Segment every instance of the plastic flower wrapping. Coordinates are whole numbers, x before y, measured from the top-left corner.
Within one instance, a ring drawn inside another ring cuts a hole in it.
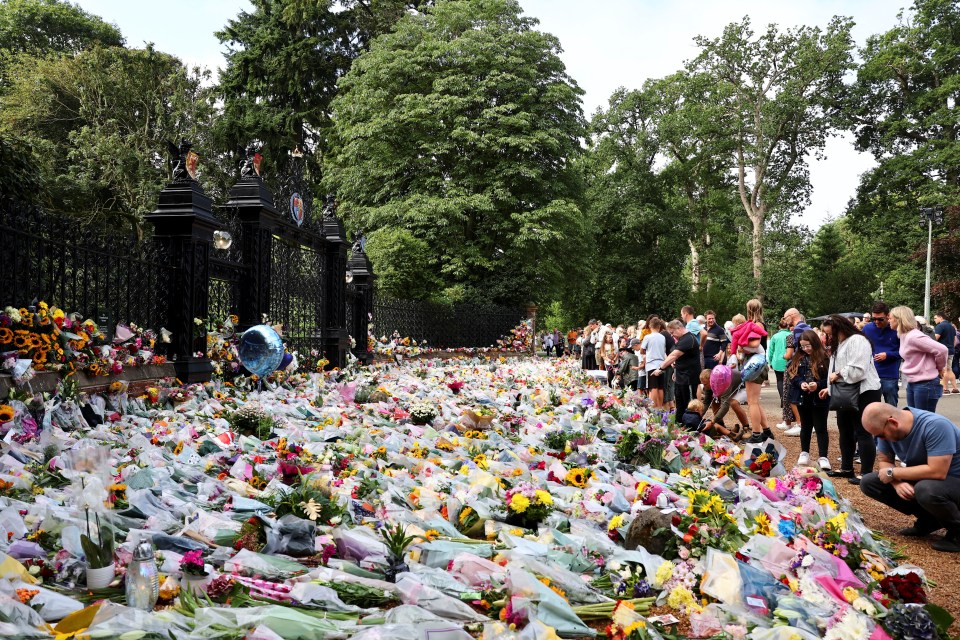
[[[634,640],[671,636],[770,639],[939,637],[949,616],[927,603],[925,577],[921,568],[897,563],[891,549],[871,532],[825,476],[798,470],[785,473],[776,443],[751,446],[677,430],[670,416],[650,409],[640,395],[597,385],[566,360],[466,357],[396,361],[324,373],[304,371],[254,385],[239,375],[185,387],[166,380],[135,394],[122,385],[95,396],[78,395],[66,382],[55,396],[5,400],[0,412],[5,441],[0,466],[0,633],[3,637],[178,638],[425,638],[520,640],[597,636]],[[128,608],[123,586],[134,552],[145,540],[153,543],[159,579],[157,606],[149,612]],[[91,566],[81,539],[90,519],[114,540],[112,582],[102,590],[87,588]],[[229,340],[220,333],[211,346],[232,362]]]

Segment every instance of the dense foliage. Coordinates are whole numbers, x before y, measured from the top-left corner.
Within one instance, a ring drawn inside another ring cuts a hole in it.
[[[348,227],[375,230],[397,225],[427,241],[434,253],[431,267],[441,274],[449,298],[518,302],[560,290],[564,283],[564,263],[581,245],[583,216],[578,205],[579,186],[570,162],[578,156],[583,132],[579,88],[566,74],[556,39],[535,29],[536,21],[520,15],[520,6],[512,0],[458,0],[441,3],[422,14],[403,17],[394,31],[374,40],[369,51],[359,56],[340,84],[341,93],[333,102],[334,143],[324,165],[326,184],[337,193]]]
[[[836,17],[827,26],[754,29],[747,18],[696,40],[699,52],[675,74],[618,90],[588,122],[582,117],[581,91],[560,61],[561,46],[512,0],[254,0],[216,34],[227,47],[226,66],[215,85],[209,72],[187,69],[177,58],[155,50],[127,48],[117,27],[62,0],[0,0],[0,198],[36,201],[91,224],[139,224],[169,176],[164,141],[188,137],[201,156],[202,185],[219,201],[235,177],[239,150],[252,142],[262,147],[266,182],[275,189],[285,180],[291,150],[299,146],[306,158],[306,178],[314,194],[334,193],[349,231],[366,233],[380,288],[392,296],[448,301],[537,302],[555,325],[577,324],[592,316],[630,323],[651,312],[673,316],[685,302],[729,316],[758,292],[772,313],[794,305],[809,315],[864,309],[877,296],[921,310],[926,228],[918,223],[920,207],[943,206],[946,222],[934,230],[933,306],[960,313],[960,122],[955,101],[960,89],[960,5],[953,0],[918,0],[884,32],[869,37],[855,59],[849,18]],[[851,131],[860,150],[873,154],[878,166],[864,174],[845,215],[811,231],[791,219],[809,204],[808,162],[822,153],[827,136]]]

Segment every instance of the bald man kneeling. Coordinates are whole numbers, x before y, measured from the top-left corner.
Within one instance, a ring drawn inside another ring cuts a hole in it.
[[[863,413],[862,424],[866,431],[878,438],[877,457],[878,471],[864,475],[860,486],[864,494],[905,514],[917,517],[914,525],[899,532],[903,536],[923,537],[942,528],[947,530],[945,537],[931,545],[934,549],[946,552],[960,552],[960,430],[944,416],[918,409],[899,409],[883,402],[869,404]],[[895,456],[907,464],[906,468],[895,465]]]

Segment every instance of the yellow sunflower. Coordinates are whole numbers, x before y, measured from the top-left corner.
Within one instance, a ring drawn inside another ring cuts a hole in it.
[[[579,488],[584,488],[589,477],[589,476],[585,469],[581,468],[573,468],[567,472],[565,479],[568,483]]]
[[[3,404],[5,405],[0,405],[0,424],[10,422],[15,416],[15,410],[9,405]]]
[[[6,344],[12,342],[14,338],[14,335],[12,330],[6,327],[0,327],[0,344]]]

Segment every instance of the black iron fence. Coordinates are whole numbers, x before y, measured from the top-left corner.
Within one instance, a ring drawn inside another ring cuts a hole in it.
[[[47,214],[37,207],[9,204],[0,208],[0,237],[4,241],[0,253],[0,305],[28,306],[34,300],[55,303],[62,308],[99,322],[132,321],[145,327],[158,328],[167,321],[166,306],[171,286],[178,278],[178,268],[160,245],[139,240],[135,234],[81,226],[76,220]]]
[[[157,210],[147,216],[146,235],[89,225],[85,228],[70,218],[49,214],[38,208],[7,202],[0,204],[0,235],[5,243],[0,255],[0,305],[26,306],[39,299],[104,323],[131,322],[154,329],[167,328],[173,336],[166,353],[183,381],[207,380],[213,368],[204,355],[208,332],[231,314],[239,317],[239,330],[260,323],[265,315],[283,327],[285,341],[293,351],[325,357],[332,366],[344,366],[349,342],[346,319],[368,315],[374,273],[358,244],[350,261],[358,275],[347,277],[348,244],[344,228],[330,208],[318,219],[307,219],[299,226],[274,208],[272,196],[258,177],[248,176],[232,187],[228,203],[215,209],[195,180],[179,180],[161,191]],[[357,336],[358,355],[364,355],[366,336]],[[362,295],[346,296],[347,279]],[[347,314],[344,304],[358,305]]]
[[[26,306],[38,299],[104,323],[130,322],[157,330],[164,327],[172,332],[172,342],[164,347],[182,381],[208,380],[213,368],[204,355],[208,332],[230,315],[238,316],[240,330],[261,322],[264,315],[283,326],[285,342],[303,355],[323,355],[333,367],[345,364],[350,337],[356,340],[355,355],[365,358],[368,327],[372,322],[376,335],[398,333],[437,347],[490,347],[526,318],[526,309],[464,304],[451,306],[374,296],[374,273],[359,241],[349,250],[344,227],[331,208],[299,226],[274,206],[273,197],[259,178],[248,175],[231,188],[228,202],[215,208],[195,180],[173,182],[160,193],[158,209],[146,217],[145,234],[81,225],[67,217],[53,215],[31,206],[0,202],[0,305]]]
[[[397,299],[381,296],[375,296],[373,305],[374,331],[377,337],[385,335],[389,338],[395,330],[402,337],[409,337],[418,341],[426,339],[429,345],[442,348],[475,347],[495,346],[497,341],[526,319],[528,310],[522,307],[515,308],[492,305],[459,304],[445,305],[422,301]]]

